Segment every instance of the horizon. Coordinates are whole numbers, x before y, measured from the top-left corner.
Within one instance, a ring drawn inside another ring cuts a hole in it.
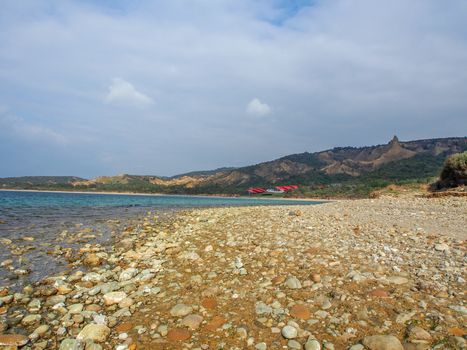
[[[161,178],[173,178],[192,173],[210,171],[215,171],[221,169],[232,169],[230,170],[240,169],[244,167],[255,165],[271,161],[274,161],[293,154],[286,155],[281,155],[269,160],[265,160],[255,164],[247,164],[236,167],[228,166],[228,165],[219,167],[214,169],[205,169],[191,170],[181,173],[169,175],[146,174],[126,173],[127,172],[112,174],[101,174],[91,177],[85,177],[73,174],[49,175],[26,175],[10,176],[4,177],[0,176],[0,178],[11,178],[34,177],[77,177],[86,180],[90,180],[99,177],[107,177],[130,176],[156,177]],[[463,138],[467,138],[467,136],[450,136],[446,137],[424,138],[413,140],[401,140],[396,134],[386,143],[380,143],[372,145],[360,146],[335,146],[329,149],[320,150],[313,152],[306,151],[295,153],[295,154],[308,153],[317,153],[324,152],[338,148],[345,148],[349,147],[354,148],[359,148],[383,146],[388,144],[395,138],[397,138],[399,142],[403,143],[408,142],[415,142],[419,141],[443,139]]]
[[[198,170],[248,166],[292,154],[321,151],[338,147],[361,147],[380,144],[396,135],[402,140],[445,138],[467,130],[467,3],[462,0],[440,3],[434,0],[403,1],[345,0],[269,0],[172,1],[24,0],[5,0],[0,18],[0,177],[37,176],[76,176],[88,179],[105,174],[159,174],[150,176],[170,177]]]

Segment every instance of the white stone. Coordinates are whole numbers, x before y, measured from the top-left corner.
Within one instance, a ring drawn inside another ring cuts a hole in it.
[[[296,328],[289,325],[287,325],[283,327],[281,331],[282,336],[287,339],[292,339],[296,338],[298,334],[298,330]]]
[[[302,286],[300,282],[295,276],[292,276],[288,278],[286,282],[286,286],[291,289],[298,289],[302,288]]]
[[[137,275],[138,271],[136,268],[128,268],[121,272],[119,276],[119,281],[125,281],[129,280],[135,276]]]
[[[104,294],[103,298],[104,300],[105,305],[111,305],[119,303],[127,297],[127,295],[125,292],[119,291],[121,292],[111,292]]]
[[[170,314],[173,316],[179,316],[177,317],[184,316],[185,316],[189,314],[193,311],[193,308],[187,305],[183,304],[177,304],[170,310]]]
[[[321,346],[319,342],[318,341],[313,339],[314,340],[310,340],[305,343],[305,350],[321,350]]]

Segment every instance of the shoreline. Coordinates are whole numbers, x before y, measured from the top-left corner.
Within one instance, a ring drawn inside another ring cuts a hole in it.
[[[463,198],[426,199],[422,198],[385,198],[369,200],[331,202],[318,206],[290,206],[189,209],[180,212],[166,222],[155,221],[153,216],[145,216],[140,222],[119,232],[112,251],[104,252],[100,246],[85,245],[80,248],[72,266],[83,271],[52,276],[16,295],[0,287],[0,312],[8,318],[18,319],[18,327],[2,329],[0,333],[13,333],[20,328],[24,330],[21,344],[28,342],[39,349],[79,348],[85,340],[94,349],[216,349],[220,348],[295,349],[327,344],[325,349],[369,349],[368,344],[390,342],[392,349],[414,349],[415,344],[425,344],[424,350],[436,344],[451,344],[452,348],[465,346],[465,277],[464,262],[467,231],[463,224],[467,218],[467,200]],[[437,315],[435,326],[431,315]]]
[[[199,195],[183,194],[173,194],[155,193],[133,192],[118,192],[96,191],[98,192],[90,191],[83,191],[49,190],[18,189],[5,189],[1,188],[0,192],[28,192],[51,193],[62,193],[69,194],[67,193],[86,194],[113,195],[147,196],[157,196],[186,197],[216,198],[244,199],[259,200],[269,200],[292,201],[315,201],[326,202],[346,200],[355,200],[353,199],[330,199],[308,198],[288,198],[266,197],[251,197],[247,196],[211,195],[203,194]]]

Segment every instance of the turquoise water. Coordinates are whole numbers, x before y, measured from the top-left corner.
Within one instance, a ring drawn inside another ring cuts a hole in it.
[[[19,207],[23,206],[32,207],[127,207],[175,208],[182,208],[224,206],[267,205],[278,205],[317,204],[321,202],[302,200],[304,201],[292,201],[263,198],[254,197],[254,198],[243,197],[239,198],[221,197],[214,197],[170,195],[135,195],[113,194],[75,193],[43,192],[0,191],[0,210],[4,207]]]
[[[315,201],[291,201],[256,198],[233,198],[190,196],[163,196],[78,193],[0,191],[0,263],[11,259],[11,265],[0,266],[0,286],[7,286],[19,290],[24,284],[36,282],[45,277],[67,269],[67,262],[63,254],[67,249],[76,250],[84,244],[99,244],[111,252],[113,239],[124,227],[138,225],[142,216],[149,212],[162,219],[172,212],[186,208],[230,206],[319,204]],[[25,275],[17,273],[19,269],[28,271]]]

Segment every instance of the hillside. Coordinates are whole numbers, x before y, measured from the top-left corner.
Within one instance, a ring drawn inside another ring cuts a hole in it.
[[[54,188],[58,186],[69,187],[73,183],[77,181],[83,181],[84,179],[74,176],[25,176],[21,177],[12,177],[0,178],[0,188],[24,188],[24,189],[40,187],[50,187]]]
[[[300,190],[293,195],[322,196],[365,196],[374,189],[380,188],[392,183],[417,182],[426,182],[439,175],[443,162],[447,156],[467,150],[467,137],[432,139],[402,142],[395,136],[388,144],[364,147],[339,147],[319,152],[294,154],[271,161],[240,168],[222,168],[217,170],[192,172],[171,177],[144,176],[132,175],[104,176],[89,180],[72,177],[32,177],[0,179],[0,186],[4,188],[52,188],[99,191],[126,191],[198,194],[243,194],[247,188],[254,186],[267,187],[288,184],[300,184]]]

